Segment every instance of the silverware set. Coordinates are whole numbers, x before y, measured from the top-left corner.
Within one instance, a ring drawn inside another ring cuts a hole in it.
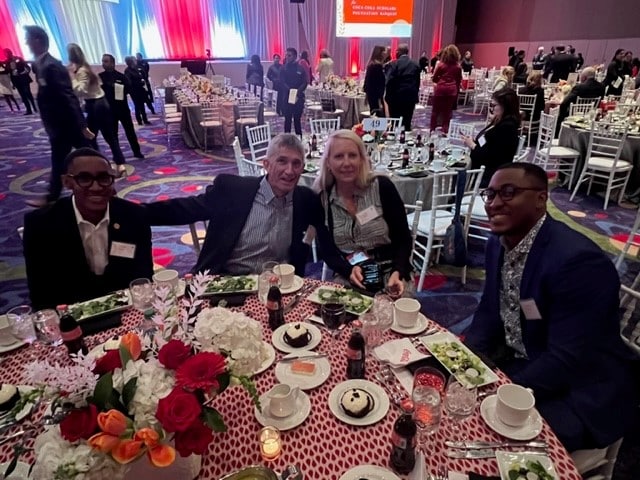
[[[409,395],[396,379],[395,376],[388,365],[384,365],[374,376],[377,381],[385,388],[393,404],[400,408],[409,397]]]
[[[287,304],[284,308],[284,314],[288,313],[298,304],[302,297],[309,293],[315,288],[315,284],[307,284],[302,287],[295,295],[292,301]]]
[[[450,448],[446,452],[447,457],[458,459],[478,459],[493,458],[497,449],[516,449],[520,453],[541,453],[546,452],[549,446],[546,442],[539,441],[521,442],[500,441],[496,442],[476,441],[444,441],[445,445]]]

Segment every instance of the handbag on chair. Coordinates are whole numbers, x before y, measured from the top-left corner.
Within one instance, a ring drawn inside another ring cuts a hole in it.
[[[467,248],[463,224],[460,218],[460,209],[466,183],[466,170],[460,170],[457,177],[455,209],[454,216],[450,225],[448,226],[443,239],[442,262],[448,264],[459,267],[465,266],[467,262]]]

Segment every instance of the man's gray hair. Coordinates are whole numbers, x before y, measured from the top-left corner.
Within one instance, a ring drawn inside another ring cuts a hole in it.
[[[275,158],[281,148],[289,149],[297,152],[304,161],[305,154],[304,147],[298,136],[290,133],[282,133],[273,138],[270,142],[265,156],[269,159]]]
[[[409,51],[409,47],[408,44],[404,43],[398,45],[396,52],[398,56],[403,55],[408,55]]]
[[[582,70],[581,75],[581,81],[583,82],[591,78],[595,78],[596,74],[596,72],[595,68],[591,67],[587,67]]]

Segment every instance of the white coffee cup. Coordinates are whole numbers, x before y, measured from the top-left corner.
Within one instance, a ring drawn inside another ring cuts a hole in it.
[[[4,346],[13,344],[16,340],[12,334],[10,326],[6,315],[0,315],[0,346]]]
[[[394,302],[394,310],[395,320],[398,326],[406,328],[410,328],[415,326],[417,322],[418,316],[421,306],[417,300],[410,298],[400,298]]]
[[[507,384],[499,387],[497,391],[496,408],[496,417],[505,424],[516,428],[525,424],[535,405],[535,398],[531,390],[519,385],[513,384]]]
[[[281,287],[286,289],[291,287],[293,283],[295,275],[295,267],[290,264],[278,264],[275,270],[280,276],[281,282]]]
[[[434,159],[432,163],[432,169],[436,171],[443,170],[445,166],[445,164],[444,160],[440,159]]]
[[[283,418],[289,416],[294,412],[299,391],[299,387],[292,387],[286,384],[277,384],[267,393],[267,397],[269,400],[269,412],[275,417]]]
[[[167,286],[173,289],[177,288],[179,281],[179,275],[178,271],[169,269],[165,269],[157,272],[152,277],[155,283],[162,286]]]

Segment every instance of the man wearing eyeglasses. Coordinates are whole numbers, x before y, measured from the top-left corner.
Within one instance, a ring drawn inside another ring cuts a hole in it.
[[[568,450],[605,447],[622,437],[625,425],[637,406],[637,377],[634,372],[633,357],[620,339],[618,311],[619,278],[612,262],[597,245],[581,234],[549,216],[546,210],[548,182],[545,170],[528,163],[512,163],[500,167],[491,178],[488,188],[481,193],[493,235],[488,241],[485,266],[486,278],[483,295],[465,340],[468,345],[492,359],[515,383],[533,389],[536,399],[536,407]]]
[[[90,148],[81,148],[70,153],[65,160],[65,173],[62,179],[63,185],[72,192],[71,196],[62,198],[50,205],[26,214],[24,221],[24,252],[29,290],[32,304],[35,309],[52,308],[59,304],[70,304],[102,296],[116,290],[128,288],[130,281],[139,278],[151,278],[153,271],[151,248],[151,230],[145,216],[143,207],[115,197],[114,181],[115,175],[108,160],[100,153]]]

